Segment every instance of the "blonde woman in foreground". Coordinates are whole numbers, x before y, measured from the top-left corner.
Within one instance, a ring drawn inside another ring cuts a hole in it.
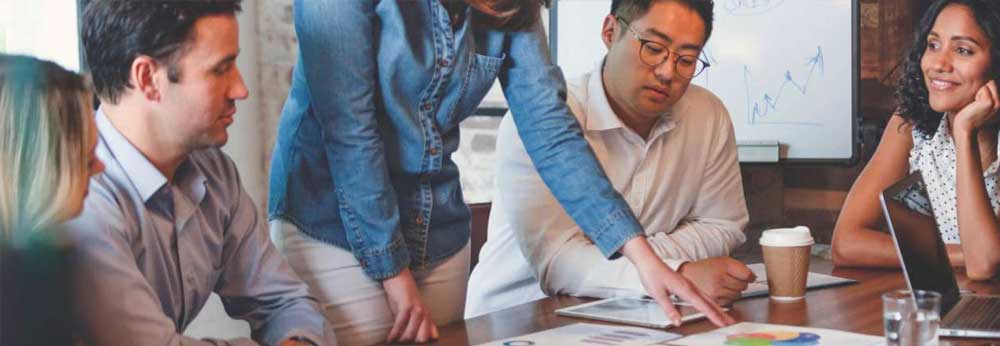
[[[71,324],[66,311],[69,306],[70,282],[64,261],[68,247],[55,235],[57,225],[79,214],[88,190],[89,177],[103,170],[103,164],[94,156],[94,148],[97,141],[90,101],[92,97],[83,78],[52,63],[29,57],[0,54],[0,175],[0,345],[72,345]]]

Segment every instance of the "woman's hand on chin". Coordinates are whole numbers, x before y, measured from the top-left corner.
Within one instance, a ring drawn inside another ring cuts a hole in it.
[[[967,105],[955,115],[953,127],[956,134],[969,134],[979,129],[988,124],[998,120],[997,113],[1000,108],[1000,98],[998,94],[996,82],[991,80],[978,90],[973,101]]]

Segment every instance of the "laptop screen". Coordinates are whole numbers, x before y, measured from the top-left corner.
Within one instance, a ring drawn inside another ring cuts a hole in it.
[[[915,290],[935,291],[942,295],[941,312],[945,315],[959,300],[959,289],[945,247],[936,224],[923,181],[919,171],[909,175],[884,191],[880,196],[888,227],[893,238],[909,287]]]

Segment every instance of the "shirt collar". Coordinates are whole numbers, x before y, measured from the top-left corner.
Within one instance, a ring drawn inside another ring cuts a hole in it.
[[[104,113],[102,109],[98,109],[96,116],[96,122],[98,130],[112,157],[121,167],[124,174],[136,189],[144,202],[148,202],[167,182],[166,177],[130,142],[116,129]]]
[[[587,84],[588,89],[587,94],[589,96],[585,106],[586,110],[585,115],[586,119],[584,129],[586,131],[602,131],[616,129],[620,129],[629,130],[613,110],[610,105],[603,80],[603,74],[604,58],[600,62],[596,63],[594,68],[591,72]],[[649,140],[651,140],[662,134],[667,132],[675,127],[677,122],[671,114],[673,109],[664,114],[661,119],[656,122],[650,133]]]
[[[603,71],[603,58],[602,61],[597,63],[591,72],[587,82],[587,95],[589,96],[585,105],[585,131],[599,131],[626,128],[611,107],[604,86],[602,73]]]
[[[205,184],[207,180],[204,172],[192,161],[190,156],[177,167],[177,171],[174,175],[174,185],[180,193],[187,197],[188,203],[175,203],[176,198],[170,189],[163,190],[168,184],[167,178],[121,133],[114,126],[102,110],[98,109],[96,117],[98,131],[113,160],[118,163],[125,178],[132,183],[141,198],[143,203],[147,204],[155,198],[162,204],[158,206],[181,223],[186,222],[194,212],[194,208],[204,200],[206,193]]]

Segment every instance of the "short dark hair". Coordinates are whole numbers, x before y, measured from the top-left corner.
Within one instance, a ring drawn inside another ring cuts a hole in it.
[[[713,30],[714,8],[714,0],[612,0],[610,13],[620,18],[628,23],[646,14],[654,1],[670,1],[681,4],[697,13],[703,21],[705,26],[704,41],[707,42]]]
[[[927,38],[939,14],[949,5],[954,4],[963,5],[970,9],[977,24],[983,31],[991,43],[991,65],[989,72],[993,79],[1000,77],[1000,5],[994,0],[940,0],[933,3],[924,14],[916,31],[914,40],[909,52],[905,58],[903,72],[897,87],[898,115],[915,127],[918,132],[926,138],[931,138],[940,124],[944,114],[935,111],[930,107],[928,91],[921,66],[921,62],[928,43]]]
[[[97,94],[115,104],[125,90],[132,87],[129,83],[129,71],[134,60],[142,54],[167,64],[170,82],[178,82],[180,73],[175,64],[186,50],[194,23],[201,17],[220,14],[235,14],[241,10],[240,0],[95,0],[88,5],[84,12],[81,35],[86,58]]]

